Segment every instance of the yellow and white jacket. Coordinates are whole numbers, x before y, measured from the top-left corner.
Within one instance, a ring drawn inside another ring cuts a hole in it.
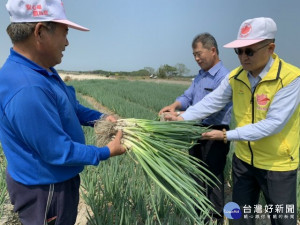
[[[267,74],[257,85],[253,93],[251,91],[251,87],[247,75],[247,71],[243,70],[241,66],[233,70],[229,76],[229,83],[232,89],[233,111],[233,117],[235,121],[236,127],[241,127],[252,123],[256,123],[265,119],[269,108],[276,93],[282,88],[288,85],[298,77],[300,76],[300,69],[281,60],[276,54],[272,54],[274,62]],[[261,169],[276,171],[287,171],[297,169],[299,164],[299,151],[300,129],[300,108],[299,105],[289,120],[279,133],[261,139],[256,141],[237,141],[235,144],[235,153],[238,158],[247,163]]]

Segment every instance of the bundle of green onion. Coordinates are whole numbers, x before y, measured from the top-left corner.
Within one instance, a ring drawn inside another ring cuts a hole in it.
[[[100,120],[95,124],[95,130],[98,146],[104,146],[111,140],[118,130],[123,130],[123,144],[129,149],[127,152],[136,163],[140,164],[143,169],[145,174],[161,188],[169,197],[177,207],[186,212],[186,215],[199,224],[199,218],[194,208],[198,208],[203,215],[208,216],[209,212],[214,211],[210,201],[206,198],[204,190],[193,180],[192,175],[210,185],[215,185],[212,180],[208,177],[209,171],[200,163],[198,159],[191,157],[188,153],[188,149],[193,146],[200,137],[202,133],[207,132],[208,128],[199,126],[195,126],[196,121],[159,121],[140,119],[128,118],[130,119],[119,119],[116,123]]]

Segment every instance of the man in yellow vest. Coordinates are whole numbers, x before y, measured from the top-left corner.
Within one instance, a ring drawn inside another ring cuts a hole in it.
[[[224,214],[236,224],[255,224],[255,218],[260,219],[261,213],[269,213],[272,225],[297,225],[297,170],[299,165],[300,115],[300,69],[282,60],[274,53],[275,47],[275,35],[277,27],[274,21],[270,18],[261,17],[247,20],[242,23],[239,30],[237,39],[223,47],[233,48],[240,61],[241,65],[229,73],[217,89],[195,105],[190,107],[178,117],[171,115],[165,117],[169,120],[187,120],[202,119],[220,110],[229,102],[233,101],[233,116],[235,129],[227,131],[213,130],[204,134],[202,139],[207,140],[234,141],[234,153],[232,165],[233,189],[232,203],[224,207]],[[262,191],[266,201],[266,205],[258,205],[260,191]]]

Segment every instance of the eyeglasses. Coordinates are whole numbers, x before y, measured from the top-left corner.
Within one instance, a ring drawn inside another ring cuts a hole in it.
[[[261,49],[269,45],[270,43],[267,44],[255,50],[251,49],[252,48],[247,48],[244,50],[240,48],[234,48],[234,50],[237,55],[242,55],[245,51],[245,56],[246,54],[249,58],[250,57],[252,56]]]

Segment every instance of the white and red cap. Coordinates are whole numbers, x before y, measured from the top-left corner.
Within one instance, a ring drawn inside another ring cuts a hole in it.
[[[276,23],[270,18],[260,17],[258,18],[248,19],[241,24],[237,37],[237,40],[231,42],[223,46],[226,48],[239,48],[251,45],[267,39],[274,39],[277,29]]]
[[[62,0],[8,0],[6,7],[10,15],[10,19],[12,23],[35,22],[55,22],[65,24],[69,27],[72,28],[83,31],[89,31],[89,29],[67,20]]]

